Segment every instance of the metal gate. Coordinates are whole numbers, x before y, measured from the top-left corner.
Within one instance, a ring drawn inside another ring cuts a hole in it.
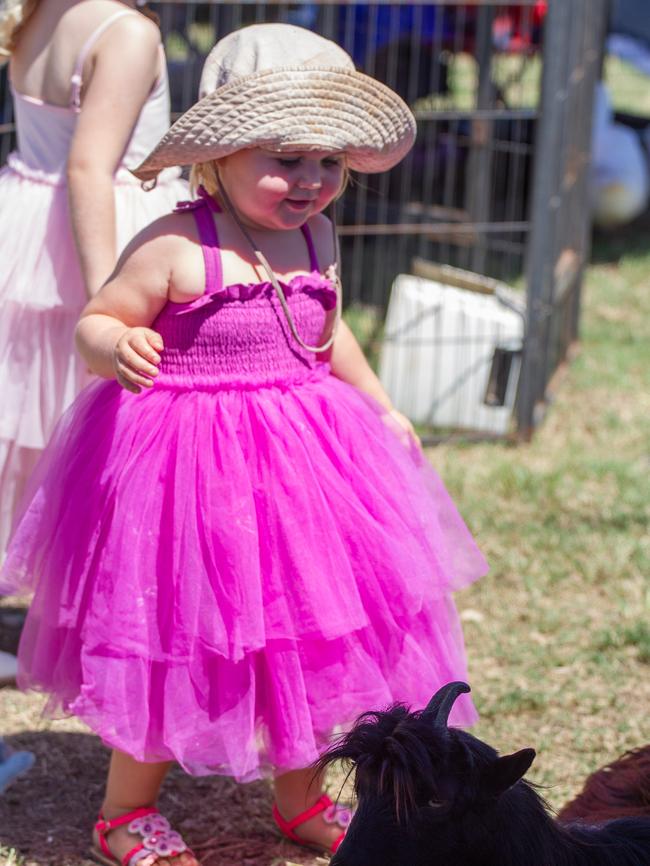
[[[572,345],[578,337],[582,278],[590,254],[590,206],[588,185],[591,136],[595,88],[601,72],[603,47],[608,23],[608,0],[554,0],[549,5],[539,127],[537,137],[531,215],[526,261],[527,323],[516,417],[519,434],[528,438],[541,419],[553,378],[569,355]]]

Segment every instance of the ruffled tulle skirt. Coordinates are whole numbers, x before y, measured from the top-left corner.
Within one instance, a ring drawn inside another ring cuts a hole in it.
[[[73,348],[74,329],[86,297],[70,225],[66,186],[58,176],[36,170],[24,164],[14,153],[0,174],[0,261],[0,383],[2,398],[0,417],[0,560],[5,546],[16,504],[20,499],[29,473],[61,414],[90,379],[84,364]],[[187,186],[172,170],[152,192],[144,193],[138,181],[121,171],[115,183],[116,224],[118,250],[122,249],[137,232],[158,217],[172,210],[177,200],[186,196]]]
[[[462,636],[450,593],[484,574],[487,566],[438,477],[415,446],[405,446],[376,402],[321,369],[299,384],[252,387],[167,387],[161,378],[151,391],[135,396],[111,382],[93,382],[65,415],[33,479],[33,498],[17,529],[0,583],[4,591],[36,587],[20,650],[20,683],[52,693],[51,707],[77,714],[107,742],[141,760],[176,759],[192,773],[225,773],[247,781],[269,772],[307,766],[320,752],[336,726],[349,724],[360,712],[399,700],[422,707],[443,682],[467,678]],[[465,695],[456,705],[453,722],[469,725],[476,715]]]

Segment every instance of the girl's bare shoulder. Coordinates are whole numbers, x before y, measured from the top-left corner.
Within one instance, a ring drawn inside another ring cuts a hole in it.
[[[143,41],[141,47],[157,47],[161,41],[161,32],[157,24],[150,18],[134,9],[134,14],[123,15],[115,24],[106,31],[107,37],[111,35],[111,30],[117,40],[126,38]],[[104,5],[106,10],[105,14],[106,20],[116,13],[125,9],[124,3],[119,0],[89,0],[93,2]]]
[[[144,244],[160,246],[161,244],[182,245],[189,243],[195,244],[199,242],[197,226],[191,212],[183,211],[174,211],[158,218],[141,230],[134,240],[139,242],[139,246]]]
[[[83,4],[79,3],[72,5],[58,18],[62,22],[101,22],[107,20],[118,12],[123,12],[127,11],[134,14],[124,15],[119,22],[120,30],[124,24],[131,28],[138,28],[139,34],[156,34],[160,42],[160,29],[152,19],[146,15],[141,13],[137,8],[127,6],[120,0],[84,0]]]
[[[170,273],[179,269],[182,270],[184,262],[195,255],[199,239],[195,224],[190,214],[173,212],[158,218],[135,235],[123,251],[118,264],[118,270],[137,268],[150,268],[155,271]]]
[[[107,45],[113,50],[116,44],[127,49],[133,44],[139,44],[141,52],[157,48],[161,40],[160,30],[154,21],[134,8],[130,8],[118,0],[86,0],[73,5],[60,14],[54,6],[51,11],[52,21],[52,45],[61,53],[66,47],[76,53],[98,27],[115,16],[117,12],[125,13],[101,34],[93,48],[93,53],[102,53]]]
[[[190,300],[203,293],[205,276],[203,258],[197,226],[191,211],[182,211],[168,214],[157,219],[136,236],[125,252],[126,260],[130,258],[139,269],[145,269],[160,275],[160,279],[165,281],[170,299],[176,301]]]

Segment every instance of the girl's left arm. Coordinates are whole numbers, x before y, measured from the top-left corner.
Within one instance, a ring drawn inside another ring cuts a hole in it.
[[[383,406],[389,412],[393,412],[393,407],[391,401],[378,378],[368,363],[358,342],[347,324],[341,320],[332,348],[329,360],[332,373],[338,378],[345,381],[368,394]]]
[[[386,410],[385,418],[390,417],[405,434],[404,438],[405,442],[413,440],[420,442],[409,419],[393,407],[391,400],[365,357],[357,340],[347,324],[341,321],[332,346],[327,356],[332,374],[373,398]],[[315,243],[319,262],[332,266],[336,260],[331,221],[322,214],[311,219],[310,226]]]
[[[160,32],[154,23],[140,14],[126,15],[102,36],[89,80],[84,91],[82,106],[71,144],[67,165],[67,182],[71,225],[87,295],[93,297],[112,272],[117,260],[117,246],[114,177],[143,106],[157,76],[160,63]]]
[[[325,356],[330,363],[333,375],[363,391],[379,402],[389,413],[394,411],[390,399],[366,359],[360,346],[349,327],[341,320],[333,345]],[[318,259],[325,273],[337,260],[331,222],[323,213],[312,218],[309,225],[316,249]]]
[[[409,419],[393,407],[390,399],[365,357],[358,342],[347,324],[341,320],[330,354],[329,360],[332,374],[374,398],[386,410],[386,414],[401,428],[401,435],[406,445],[411,440],[420,441]]]
[[[345,322],[341,320],[330,354],[329,360],[332,374],[374,398],[386,411],[386,415],[393,419],[400,431],[400,436],[406,446],[411,440],[420,444],[420,440],[409,419],[394,407],[376,374],[366,359],[356,338]]]

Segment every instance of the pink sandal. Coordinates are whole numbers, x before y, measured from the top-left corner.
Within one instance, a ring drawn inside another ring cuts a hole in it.
[[[94,827],[98,835],[99,848],[93,845],[92,856],[105,866],[133,866],[146,858],[151,858],[146,866],[151,866],[162,858],[172,858],[184,852],[192,853],[179,833],[172,830],[167,819],[160,815],[156,809],[142,807],[111,820],[105,820],[101,813]],[[121,861],[113,855],[106,841],[107,834],[112,830],[125,824],[129,825],[127,829],[132,835],[142,837],[142,842],[139,842],[122,857]]]
[[[283,818],[278,809],[276,804],[273,805],[273,817],[281,832],[290,840],[303,847],[320,853],[324,852],[330,854],[335,853],[345,836],[346,831],[352,819],[352,812],[349,808],[337,805],[325,793],[313,806],[288,821]],[[310,842],[296,834],[294,830],[312,818],[322,813],[324,822],[331,824],[336,824],[341,827],[343,831],[330,848]]]

